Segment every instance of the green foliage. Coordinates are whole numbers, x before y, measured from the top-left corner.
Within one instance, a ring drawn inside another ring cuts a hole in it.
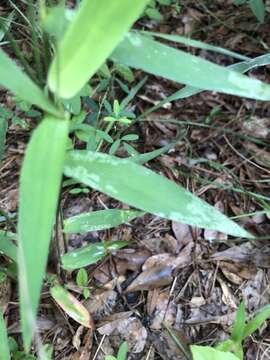
[[[22,99],[32,104],[35,104],[43,110],[56,116],[59,116],[60,114],[56,107],[52,104],[40,88],[26,75],[22,71],[3,51],[0,47],[0,85],[3,86],[11,91]]]
[[[208,346],[200,346],[195,345],[191,346],[191,351],[193,356],[193,360],[239,360],[236,356],[231,353],[225,352],[220,351]]]
[[[234,0],[234,4],[237,5],[241,5],[247,3],[259,22],[262,23],[264,22],[265,18],[265,8],[264,1],[262,0]]]
[[[17,261],[17,247],[14,243],[13,241],[18,239],[17,238],[16,234],[9,232],[1,231],[0,229],[0,253],[2,253],[7,256],[15,262]]]
[[[66,148],[68,129],[68,120],[63,119],[61,120],[50,117],[45,117],[33,134],[27,149],[22,168],[20,182],[20,203],[18,225],[19,249],[18,257],[19,271],[20,299],[20,303],[22,326],[25,348],[29,349],[31,339],[33,332],[40,291],[47,261],[48,252],[56,211]]]
[[[58,53],[52,63],[49,74],[48,83],[51,90],[63,98],[70,98],[75,95],[86,83],[89,79],[98,69],[106,59],[125,33],[137,18],[144,8],[148,0],[136,0],[130,7],[130,3],[125,0],[119,0],[116,2],[106,2],[106,7],[103,1],[97,0],[84,0],[82,3],[74,20],[69,28],[60,44]],[[94,56],[89,56],[89,51],[94,52]],[[110,24],[109,37],[108,34],[108,24]]]
[[[90,291],[87,286],[88,286],[88,275],[86,270],[82,268],[77,272],[76,279],[76,283],[81,289],[82,287],[84,298],[87,299],[90,295]]]
[[[2,312],[0,310],[0,349],[1,359],[4,360],[9,360],[11,359],[10,355],[8,339],[6,326],[5,323]]]
[[[119,62],[137,69],[141,69],[147,72],[184,84],[203,89],[231,94],[261,100],[270,100],[270,86],[256,79],[252,79],[198,57],[188,54],[184,52],[160,43],[138,33],[132,32],[126,34],[125,38],[117,47],[110,57],[114,61]],[[170,59],[170,66],[168,66],[168,59]]]

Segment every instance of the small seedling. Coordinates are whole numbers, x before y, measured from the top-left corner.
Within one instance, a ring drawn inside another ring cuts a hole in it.
[[[88,275],[87,271],[83,268],[81,268],[77,273],[76,280],[76,284],[82,289],[84,298],[86,299],[89,298],[90,294],[90,291],[88,287],[88,283],[89,279],[88,280]]]
[[[107,355],[105,358],[105,360],[126,360],[128,349],[127,341],[126,343],[125,341],[124,344],[123,342],[119,348],[118,352],[117,357],[115,357],[111,355]]]

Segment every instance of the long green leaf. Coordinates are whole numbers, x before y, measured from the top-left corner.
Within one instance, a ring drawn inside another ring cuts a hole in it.
[[[256,17],[260,23],[263,23],[265,18],[265,8],[264,1],[262,0],[249,0],[249,4],[251,9]]]
[[[144,112],[140,117],[143,117],[152,112],[158,109],[165,104],[169,102],[176,101],[182,99],[201,93],[203,90],[188,85],[163,99],[157,104]],[[254,68],[262,66],[269,65],[270,61],[270,54],[265,54],[250,60],[234,64],[227,67],[227,68],[237,72],[244,73]]]
[[[236,343],[238,343],[242,341],[243,339],[243,334],[245,327],[246,315],[245,311],[245,307],[244,302],[241,302],[238,308],[235,321],[232,332],[231,337],[232,340]]]
[[[39,107],[46,112],[50,113],[56,116],[60,116],[61,115],[55,107],[49,100],[38,86],[17,66],[15,62],[10,59],[4,52],[0,47],[0,85],[6,88],[11,91],[20,98],[26,101]]]
[[[9,232],[1,231],[0,229],[0,253],[2,253],[10,258],[14,261],[16,262],[17,260],[17,247],[14,243],[13,240],[16,240],[17,238],[16,234]]]
[[[104,0],[83,0],[81,6],[72,23],[59,46],[59,51],[53,62],[49,72],[48,83],[51,90],[63,98],[70,98],[76,94],[103,63],[133,23],[142,12],[148,0],[137,0],[132,2],[125,0],[110,1]]]
[[[8,339],[6,325],[3,316],[2,312],[0,310],[0,354],[1,360],[10,360],[10,355]]]
[[[204,42],[192,39],[186,37],[173,34],[165,34],[153,32],[145,31],[141,32],[152,36],[164,39],[170,41],[183,44],[187,46],[189,46],[198,48],[223,54],[229,56],[242,60],[247,61],[245,60],[250,60],[250,58],[232,51],[220,47],[205,43]]]
[[[0,117],[0,164],[1,166],[1,162],[4,155],[5,149],[6,135],[8,124],[7,120],[3,118]]]
[[[245,327],[243,333],[242,339],[244,339],[249,336],[254,332],[261,327],[264,322],[270,317],[270,305],[267,305],[259,311],[259,313],[251,320],[248,323]]]
[[[27,148],[22,168],[20,182],[20,201],[18,225],[19,251],[18,256],[19,264],[20,306],[24,346],[28,351],[35,323],[35,317],[37,310],[42,282],[44,276],[52,230],[54,224],[61,179],[62,175],[68,132],[68,120],[61,120],[50,117],[46,117],[34,132]]]
[[[158,216],[200,227],[216,230],[236,236],[247,237],[251,237],[250,234],[207,203],[193,195],[182,187],[144,167],[137,164],[131,161],[100,153],[96,153],[89,151],[82,150],[80,151],[72,151],[68,153],[64,169],[65,175],[73,178],[130,205]]]
[[[110,210],[104,210],[87,213],[83,213],[79,215],[69,218],[64,221],[64,232],[69,233],[82,233],[92,231],[96,231],[108,229],[112,228],[124,223],[128,222],[137,217],[143,215],[143,212],[132,210],[108,209]]]
[[[124,39],[110,56],[112,60],[163,77],[180,83],[189,85],[197,88],[231,94],[261,100],[270,100],[270,86],[256,79],[251,78],[215,64],[206,60],[160,43],[137,33],[127,33]]]
[[[193,360],[238,360],[240,359],[233,354],[228,352],[223,352],[215,349],[209,346],[202,346],[192,345],[191,347],[191,351],[193,356]]]

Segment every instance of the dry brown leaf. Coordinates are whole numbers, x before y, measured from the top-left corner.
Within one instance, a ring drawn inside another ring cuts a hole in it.
[[[150,251],[149,251],[145,249],[141,250],[129,249],[124,249],[117,251],[117,252],[114,257],[117,258],[116,264],[117,272],[120,274],[125,274],[127,270],[130,270],[135,271],[140,269],[141,267],[150,256],[151,255]]]
[[[170,296],[169,293],[160,293],[157,299],[153,317],[151,321],[150,328],[154,330],[158,330],[162,328],[163,326],[163,321],[168,327],[172,327],[175,321],[177,311],[177,307],[173,300],[170,300]]]
[[[161,332],[152,332],[151,337],[151,339],[160,357],[165,360],[186,360],[186,358],[182,352],[176,344],[172,337],[168,332],[169,331],[165,330]],[[173,333],[189,354],[188,349],[188,341],[185,335],[182,331],[180,331],[173,329]]]
[[[111,314],[116,304],[117,297],[117,293],[112,290],[108,290],[110,291],[103,291],[102,293],[94,294],[96,295],[91,295],[89,299],[87,299],[84,303],[84,305],[88,311],[89,311],[92,316],[94,320],[99,320]]]
[[[120,335],[128,344],[130,351],[134,353],[138,353],[142,352],[145,346],[147,338],[147,332],[145,328],[140,321],[140,320],[135,317],[131,316],[126,317],[126,313],[125,316],[121,318],[108,323],[98,328],[98,332],[102,335]]]
[[[227,285],[225,281],[224,281],[219,277],[217,277],[217,279],[221,287],[223,293],[222,295],[222,299],[223,303],[227,305],[230,309],[236,310],[237,308],[237,303],[235,298],[232,292],[228,286]]]
[[[149,270],[154,267],[165,267],[172,264],[175,261],[176,257],[168,253],[163,253],[161,254],[153,255],[146,260],[142,268],[143,271],[145,271]]]
[[[241,263],[234,263],[222,261],[219,263],[219,267],[222,272],[226,278],[234,284],[239,285],[243,284],[243,279],[247,280],[251,279],[255,276],[257,271],[255,265],[248,263],[249,264]]]
[[[125,291],[126,292],[140,291],[145,290],[149,290],[167,285],[168,285],[172,282],[173,278],[172,273],[173,270],[171,266],[156,266],[154,267],[153,267],[148,270],[142,272],[128,287]]]
[[[189,242],[193,242],[193,237],[191,231],[191,229],[189,225],[173,221],[172,222],[172,229],[175,236],[177,240],[178,244],[178,250],[177,252],[183,247],[189,243]]]
[[[266,139],[270,136],[270,119],[268,118],[260,118],[253,116],[248,121],[244,121],[242,127],[243,133],[257,138]]]

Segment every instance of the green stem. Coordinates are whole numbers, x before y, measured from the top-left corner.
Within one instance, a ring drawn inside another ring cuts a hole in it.
[[[28,12],[31,25],[31,30],[33,45],[34,58],[35,62],[37,77],[38,79],[40,84],[43,85],[44,80],[44,76],[42,65],[40,50],[39,45],[38,31],[36,25],[36,20],[34,4],[29,2],[28,7]]]

